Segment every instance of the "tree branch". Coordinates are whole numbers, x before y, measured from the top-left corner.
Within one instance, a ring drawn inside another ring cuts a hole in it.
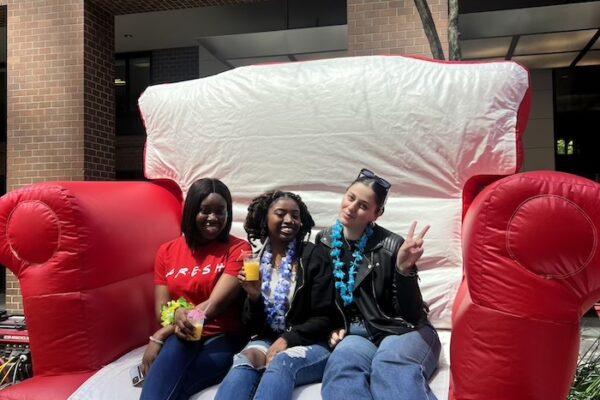
[[[423,28],[429,42],[431,52],[434,59],[443,60],[445,59],[443,51],[439,37],[428,5],[426,0],[414,0],[415,5],[417,9],[422,22]]]
[[[449,59],[452,61],[462,60],[462,55],[459,40],[460,34],[458,28],[458,23],[459,9],[458,0],[449,0],[449,15],[448,28],[449,50]]]

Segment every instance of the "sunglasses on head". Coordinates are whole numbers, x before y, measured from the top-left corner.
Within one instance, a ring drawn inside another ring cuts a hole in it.
[[[383,188],[383,189],[388,190],[391,188],[391,184],[386,180],[378,176],[373,172],[369,169],[363,168],[359,173],[358,178],[365,177],[371,179],[372,179]]]

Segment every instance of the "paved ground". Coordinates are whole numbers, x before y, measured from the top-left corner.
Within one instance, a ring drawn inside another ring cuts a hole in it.
[[[589,347],[600,335],[600,318],[593,316],[584,317],[582,321],[581,338],[580,354],[583,354]]]

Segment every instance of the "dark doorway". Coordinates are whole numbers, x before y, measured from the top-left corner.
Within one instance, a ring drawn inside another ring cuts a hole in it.
[[[568,172],[600,182],[600,158],[598,154],[600,143],[600,66],[554,69],[555,112],[555,136],[556,170]]]

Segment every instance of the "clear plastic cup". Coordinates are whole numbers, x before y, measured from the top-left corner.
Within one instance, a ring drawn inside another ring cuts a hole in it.
[[[190,340],[197,341],[201,339],[205,317],[205,312],[201,310],[194,309],[188,312],[187,317],[188,321],[193,325],[194,329],[194,333]]]
[[[251,253],[246,253],[243,257],[243,264],[246,280],[247,281],[258,281],[260,278],[260,257]]]

